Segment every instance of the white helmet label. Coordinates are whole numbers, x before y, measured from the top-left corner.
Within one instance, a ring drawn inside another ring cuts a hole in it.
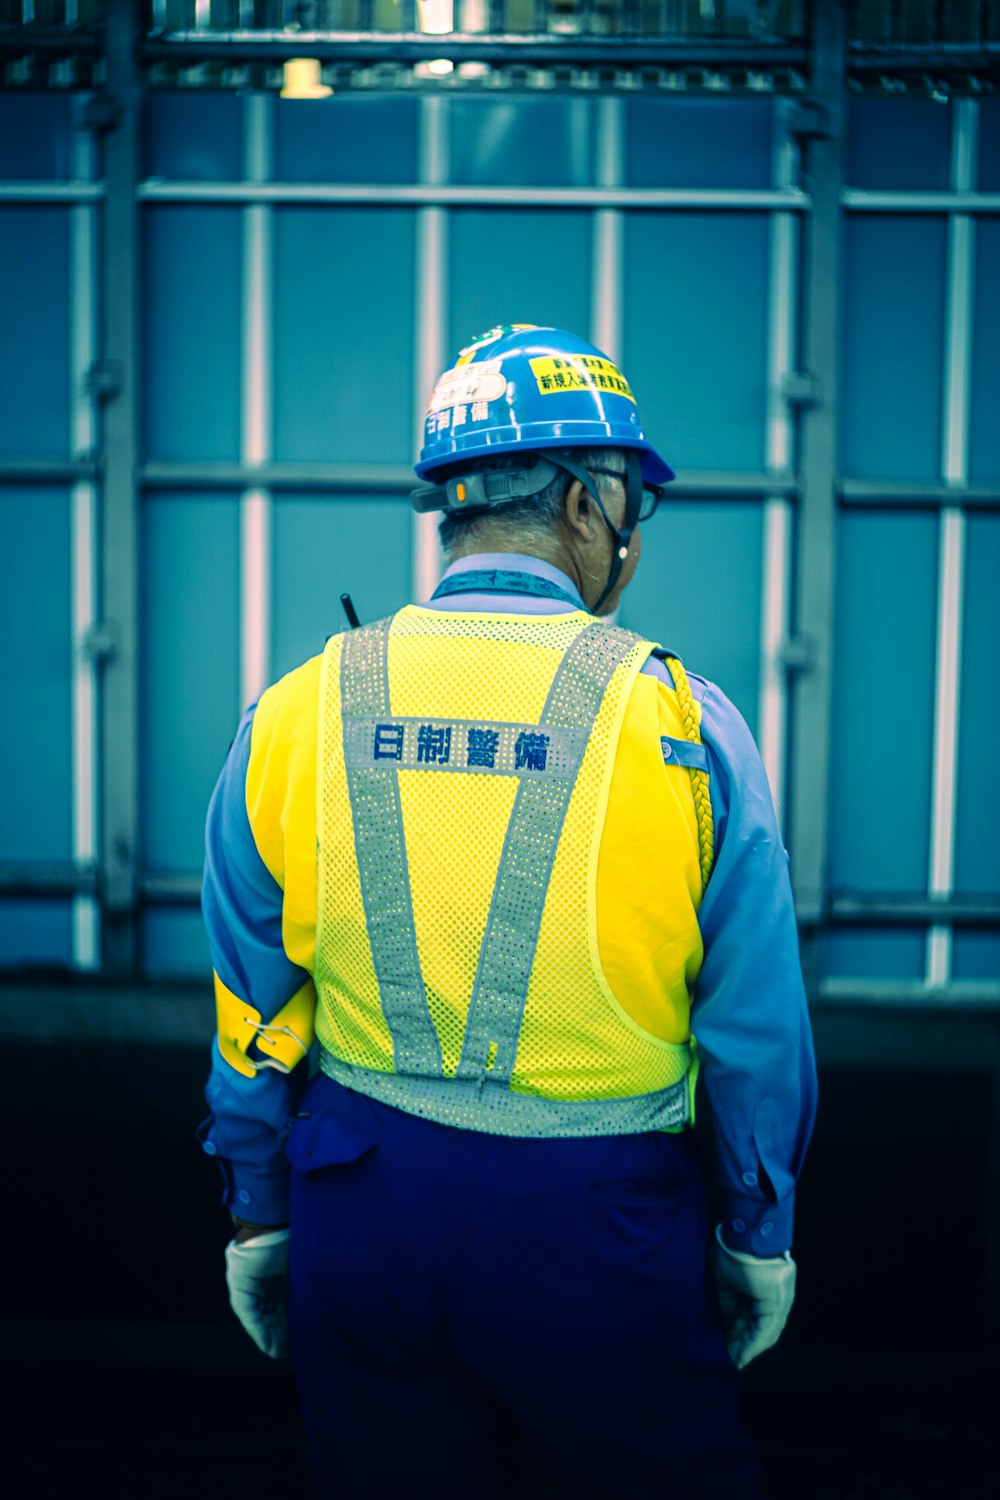
[[[494,401],[505,395],[507,382],[500,370],[500,359],[462,366],[457,366],[445,372],[438,381],[430,400],[428,411],[432,413],[460,405]]]

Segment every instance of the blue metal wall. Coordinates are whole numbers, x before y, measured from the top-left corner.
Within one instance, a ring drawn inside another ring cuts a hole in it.
[[[436,168],[456,187],[544,191],[444,207],[438,288],[419,283],[426,211],[396,190],[422,180],[420,100],[387,96],[266,102],[264,176],[275,184],[383,184],[382,202],[274,202],[267,206],[268,447],[275,463],[404,466],[412,461],[425,309],[443,291],[435,337],[446,356],[480,329],[506,319],[612,331],[649,429],[686,479],[716,475],[646,528],[643,565],[623,609],[624,622],[668,644],[733,698],[757,733],[775,711],[781,732],[770,762],[779,784],[785,774],[785,690],[767,706],[776,619],[787,624],[801,580],[789,575],[778,603],[768,594],[794,557],[794,506],[768,498],[775,421],[775,329],[790,318],[793,367],[801,337],[797,286],[775,282],[776,220],[785,219],[798,265],[801,243],[795,206],[752,197],[782,187],[783,100],[615,100],[620,138],[609,169],[607,101],[583,98],[445,99]],[[829,880],[832,891],[926,894],[936,823],[950,811],[954,830],[953,891],[972,896],[1000,892],[992,747],[1000,733],[996,643],[1000,636],[1000,517],[987,507],[963,518],[959,553],[959,723],[952,802],[932,790],[942,742],[936,723],[944,519],[905,497],[842,508],[838,523]],[[158,94],[145,100],[141,201],[141,449],[144,464],[238,464],[246,447],[248,207],[213,192],[171,200],[169,184],[230,185],[248,177],[248,99],[237,94]],[[198,871],[205,804],[241,711],[246,609],[241,488],[162,482],[141,497],[141,833],[144,870],[170,876]],[[931,208],[847,206],[843,263],[839,464],[845,479],[919,487],[941,484],[949,381],[955,379],[953,201]],[[0,859],[37,865],[74,859],[74,801],[84,796],[74,715],[74,538],[71,489],[22,483],[0,496],[0,698],[10,713],[0,744]],[[346,587],[368,618],[411,598],[420,563],[405,497],[390,484],[324,494],[288,486],[269,495],[267,675],[273,678],[316,650],[340,622],[337,595]],[[0,205],[0,459],[67,459],[72,455],[73,331],[83,289],[72,272],[71,204]],[[850,106],[846,186],[881,194],[954,189],[957,106],[921,100],[859,99]],[[976,216],[964,352],[968,365],[966,481],[1000,490],[1000,219]],[[74,177],[71,102],[60,95],[0,94],[0,181],[54,183]],[[930,959],[924,930],[837,931],[825,944],[828,974],[859,979],[923,979]],[[72,899],[0,899],[0,963],[70,963],[74,955]],[[196,911],[151,903],[144,916],[144,963],[148,973],[204,973],[207,959]],[[610,169],[633,200],[617,203],[615,265],[600,262],[599,207],[558,199],[557,189],[607,186]],[[975,189],[1000,190],[1000,103],[975,107]],[[949,963],[953,979],[1000,978],[1000,937],[956,933]],[[680,207],[648,206],[648,189],[733,191],[744,198]]]

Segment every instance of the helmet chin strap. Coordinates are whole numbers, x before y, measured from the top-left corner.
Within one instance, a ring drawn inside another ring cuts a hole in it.
[[[554,450],[541,450],[542,456],[557,464],[580,482],[593,499],[611,535],[613,546],[611,564],[605,588],[591,609],[595,614],[612,592],[619,579],[637,521],[642,500],[642,481],[640,457],[634,449],[625,449],[626,477],[626,505],[624,525],[620,531],[613,525],[600,498],[596,481],[581,465]]]

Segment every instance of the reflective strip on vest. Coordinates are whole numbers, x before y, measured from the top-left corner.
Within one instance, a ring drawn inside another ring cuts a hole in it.
[[[691,1098],[695,1079],[694,1070],[668,1088],[633,1097],[596,1100],[557,1100],[512,1092],[508,1089],[483,1087],[482,1080],[417,1078],[359,1068],[342,1061],[325,1049],[320,1049],[320,1067],[325,1074],[348,1088],[436,1122],[468,1129],[474,1121],[474,1128],[505,1136],[550,1138],[571,1136],[586,1137],[631,1134],[654,1130],[679,1130],[692,1118]]]
[[[348,785],[364,909],[383,1009],[393,1042],[395,1068],[399,1073],[442,1075],[441,1047],[427,1005],[416,944],[398,782],[395,770],[378,765],[352,769],[348,751],[354,717],[389,715],[388,656],[389,619],[349,632],[344,638],[341,662],[341,703]]]
[[[540,719],[541,732],[550,727],[562,730],[572,740],[564,777],[521,779],[505,839],[477,971],[457,1077],[508,1085],[513,1066],[551,869],[580,764],[610,678],[640,638],[619,628],[593,625],[582,630],[557,668]]]

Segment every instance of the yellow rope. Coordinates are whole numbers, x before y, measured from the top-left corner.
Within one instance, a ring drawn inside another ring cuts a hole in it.
[[[689,770],[694,800],[698,832],[699,858],[703,892],[710,876],[714,857],[714,825],[711,805],[708,772],[690,766]],[[702,741],[694,701],[684,666],[678,658],[669,655],[668,659],[682,716],[686,740],[699,745]]]

